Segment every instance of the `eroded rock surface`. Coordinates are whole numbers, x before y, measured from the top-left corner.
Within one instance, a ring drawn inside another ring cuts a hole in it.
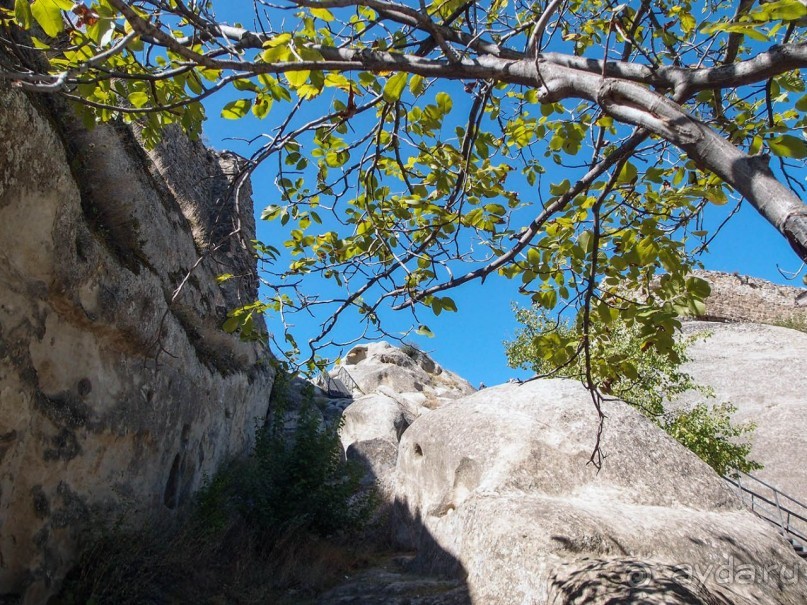
[[[23,594],[28,602],[43,602],[72,562],[87,527],[118,517],[129,523],[178,510],[207,475],[212,475],[222,461],[247,449],[253,438],[256,419],[265,416],[274,374],[263,351],[219,330],[228,308],[255,294],[255,281],[236,280],[222,289],[214,278],[222,272],[241,276],[252,259],[241,239],[227,243],[216,256],[205,254],[203,232],[210,243],[237,224],[246,225],[241,238],[248,242],[252,211],[250,198],[242,194],[236,204],[224,197],[230,182],[228,163],[195,144],[179,142],[195,163],[153,166],[129,129],[105,125],[88,133],[65,113],[0,83],[0,232],[0,595]],[[195,183],[210,199],[191,198]],[[183,189],[170,171],[185,171]],[[198,234],[195,240],[188,214],[192,208]],[[175,194],[181,190],[186,194],[181,207]]]
[[[351,392],[354,397],[371,394],[376,392],[403,399],[407,406],[421,406],[432,410],[447,402],[470,393],[476,390],[465,380],[436,363],[428,354],[413,347],[404,345],[401,349],[386,342],[378,342],[365,345],[359,345],[350,350],[342,362],[330,373],[333,377],[340,379]]]
[[[751,458],[763,464],[765,468],[753,474],[807,504],[807,467],[804,463],[807,446],[807,430],[807,334],[796,330],[775,326],[749,323],[686,322],[684,326],[685,333],[709,335],[695,341],[687,351],[692,360],[684,369],[693,376],[696,382],[714,388],[717,402],[728,401],[737,407],[735,421],[753,421],[757,426],[752,443]]]
[[[718,475],[628,405],[610,401],[605,409],[607,419],[602,447],[606,457],[599,473],[588,461],[596,433],[596,415],[587,392],[576,382],[546,379],[521,385],[511,384],[487,389],[442,407],[414,421],[401,438],[397,466],[397,538],[416,551],[421,570],[465,573],[472,602],[489,604],[566,603],[692,603],[778,604],[807,602],[807,568],[775,531],[743,508]],[[756,573],[753,583],[738,577],[738,570]]]
[[[397,447],[402,435],[415,419],[451,401],[476,391],[468,382],[437,364],[428,354],[411,346],[395,347],[386,342],[355,346],[329,375],[336,382],[340,390],[356,398],[342,412],[341,440],[349,456],[364,463],[387,500],[391,499]]]

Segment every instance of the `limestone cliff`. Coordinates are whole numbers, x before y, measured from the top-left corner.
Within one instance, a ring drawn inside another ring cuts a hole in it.
[[[233,161],[173,134],[149,159],[129,127],[107,125],[88,132],[52,99],[31,97],[0,82],[0,268],[0,595],[24,595],[25,602],[40,602],[54,589],[74,558],[89,526],[117,516],[132,522],[174,512],[224,460],[250,447],[256,420],[265,417],[274,373],[267,353],[219,330],[228,309],[255,296],[254,262],[248,244],[255,231],[248,183],[233,183]],[[240,277],[220,286],[214,277],[224,272]]]

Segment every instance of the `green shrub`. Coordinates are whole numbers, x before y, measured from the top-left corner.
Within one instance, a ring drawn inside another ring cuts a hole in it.
[[[375,504],[374,492],[363,492],[360,488],[364,470],[358,463],[346,460],[336,427],[322,427],[320,416],[312,403],[305,401],[299,413],[296,430],[290,435],[285,435],[280,425],[259,430],[254,451],[250,459],[242,467],[232,496],[237,500],[238,511],[256,528],[271,535],[283,532],[298,526],[321,536],[358,530],[371,517]],[[215,481],[209,489],[216,490]]]
[[[678,411],[668,415],[659,422],[660,426],[674,438],[692,451],[723,476],[735,476],[737,471],[748,473],[762,468],[761,464],[749,459],[751,447],[748,438],[753,432],[756,426],[752,423],[734,424],[731,418],[737,408],[729,403],[715,404],[710,406],[700,403],[689,409]]]
[[[623,321],[602,325],[594,321],[589,330],[591,356],[590,373],[593,384],[603,393],[615,396],[635,407],[723,476],[737,471],[750,472],[763,467],[749,458],[750,448],[748,441],[756,427],[753,423],[732,423],[731,416],[737,409],[727,403],[709,405],[702,402],[690,408],[669,410],[667,405],[681,394],[694,392],[707,399],[715,397],[712,390],[696,384],[691,376],[680,368],[688,360],[687,349],[697,337],[679,338],[671,350],[661,352],[646,344],[638,324],[631,325]],[[585,359],[580,344],[584,337],[579,327],[549,319],[538,309],[516,309],[516,317],[523,326],[516,335],[515,340],[505,343],[509,366],[533,370],[538,375],[550,375],[576,379],[586,383]],[[562,352],[544,350],[547,342],[566,343]]]

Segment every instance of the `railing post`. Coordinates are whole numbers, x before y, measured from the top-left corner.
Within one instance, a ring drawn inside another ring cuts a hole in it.
[[[772,489],[779,519],[780,523],[780,527],[783,537],[788,538],[788,532],[784,523],[784,518],[783,518],[780,504],[779,499],[779,495],[778,490]]]

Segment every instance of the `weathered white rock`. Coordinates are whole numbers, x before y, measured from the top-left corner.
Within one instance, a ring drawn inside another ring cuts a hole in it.
[[[807,444],[807,334],[783,327],[748,323],[740,324],[697,322],[688,322],[683,325],[685,334],[707,333],[710,337],[696,340],[687,351],[693,361],[683,367],[698,383],[713,387],[718,402],[729,401],[738,408],[734,418],[738,421],[753,421],[757,426],[752,443],[751,458],[763,463],[764,469],[753,474],[807,504],[807,467],[804,463]]]
[[[399,349],[386,342],[378,342],[365,345],[358,345],[349,351],[342,363],[335,368],[330,374],[340,380],[357,396],[379,392],[383,387],[387,387],[386,394],[392,393],[404,398],[423,397],[422,406],[433,409],[446,402],[471,393],[475,390],[466,380],[443,368],[424,353],[413,348]]]
[[[336,367],[331,376],[352,388],[357,399],[343,411],[340,437],[348,455],[362,462],[380,489],[382,499],[389,501],[392,497],[394,462],[390,465],[391,453],[397,452],[397,447],[403,433],[416,418],[458,397],[474,392],[470,384],[456,375],[442,368],[426,354],[414,349],[399,349],[385,342],[355,346],[346,356],[344,364]]]
[[[440,408],[416,420],[401,438],[397,468],[397,536],[404,544],[416,549],[422,568],[465,574],[472,601],[488,605],[540,603],[807,603],[807,567],[771,528],[745,510],[713,471],[633,409],[620,402],[608,402],[602,448],[606,456],[600,472],[587,462],[594,446],[597,420],[589,395],[577,382],[546,379],[521,385],[509,384],[484,390]],[[755,571],[755,583],[744,583],[740,572]],[[720,574],[731,568],[731,581],[722,582]]]
[[[339,434],[345,447],[355,442],[365,441],[381,438],[397,444],[402,434],[414,420],[415,416],[409,412],[394,399],[382,394],[371,394],[358,399],[348,406],[343,413],[343,423]]]
[[[274,374],[263,351],[219,330],[228,309],[255,294],[255,280],[235,280],[221,288],[214,278],[220,273],[242,274],[251,253],[237,237],[195,267],[205,240],[216,241],[215,229],[232,230],[233,221],[251,222],[250,198],[241,197],[239,217],[231,201],[222,197],[178,203],[172,192],[183,190],[171,170],[188,170],[183,178],[203,191],[228,191],[225,164],[198,144],[180,143],[161,170],[152,167],[129,129],[104,125],[88,133],[64,112],[50,112],[41,97],[32,103],[22,92],[0,83],[0,237],[0,596],[24,594],[28,603],[44,602],[73,561],[85,527],[122,516],[133,523],[177,510],[222,461],[246,450],[254,437],[255,419],[265,416]],[[196,237],[186,212],[195,207]]]

